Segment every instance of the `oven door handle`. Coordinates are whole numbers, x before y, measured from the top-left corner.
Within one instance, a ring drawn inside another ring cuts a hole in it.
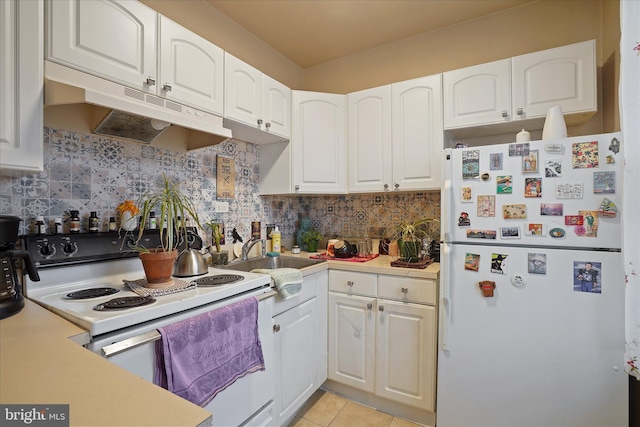
[[[154,330],[149,332],[102,347],[101,350],[103,357],[108,358],[139,346],[161,339],[161,334],[156,330]]]
[[[105,346],[101,348],[101,353],[103,357],[108,358],[139,346],[161,339],[161,334],[156,330],[152,330],[152,331]],[[270,290],[261,295],[255,297],[260,301],[269,298],[277,294],[274,290]]]

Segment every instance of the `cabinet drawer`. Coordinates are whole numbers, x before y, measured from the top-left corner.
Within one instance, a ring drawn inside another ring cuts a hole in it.
[[[382,298],[426,304],[435,305],[437,300],[437,290],[436,281],[428,279],[422,279],[402,277],[386,275],[378,275],[378,297]]]
[[[329,290],[331,291],[351,294],[376,297],[377,281],[377,275],[375,274],[361,273],[348,271],[330,270],[329,273]]]

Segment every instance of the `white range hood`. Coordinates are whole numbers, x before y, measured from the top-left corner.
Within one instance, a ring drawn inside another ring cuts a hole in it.
[[[75,104],[85,104],[100,107],[101,114],[93,119],[90,126],[91,132],[145,143],[149,143],[170,125],[174,125],[196,131],[197,142],[188,144],[188,148],[198,148],[208,145],[214,145],[232,137],[232,132],[223,126],[223,119],[216,115],[183,105],[159,96],[134,89],[45,60],[45,90],[44,103],[46,108]]]

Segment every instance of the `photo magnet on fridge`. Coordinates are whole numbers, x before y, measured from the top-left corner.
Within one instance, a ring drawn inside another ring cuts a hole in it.
[[[608,193],[612,194],[616,192],[615,175],[615,171],[607,171],[605,172],[594,172],[594,185],[593,190],[594,194],[604,193]]]
[[[501,239],[518,239],[521,237],[520,232],[520,227],[514,226],[510,227],[501,227],[500,230],[500,235]]]
[[[525,235],[529,236],[542,237],[546,235],[546,225],[539,223],[529,223],[528,225],[527,223],[527,227],[525,230]]]
[[[490,156],[490,170],[502,170],[503,168],[503,154],[501,153],[491,153]]]
[[[464,186],[462,187],[461,188],[461,202],[464,203],[471,203],[473,202],[472,197],[472,187],[468,186]]]
[[[512,194],[513,187],[512,184],[513,180],[511,175],[505,175],[501,176],[496,176],[497,194]]]
[[[474,179],[479,177],[479,150],[468,150],[462,152],[462,179]]]
[[[491,266],[491,273],[504,274],[507,266],[507,262],[508,256],[509,255],[503,254],[492,253]]]
[[[573,287],[574,291],[582,292],[595,293],[601,294],[602,290],[602,285],[601,281],[602,277],[602,262],[584,261],[573,261]]]
[[[562,177],[562,161],[559,159],[550,159],[545,162],[545,177],[549,178]]]
[[[613,218],[617,216],[618,209],[614,202],[609,199],[605,197],[602,201],[598,210],[598,215],[602,217],[606,217]]]
[[[480,255],[478,254],[466,253],[464,267],[466,270],[477,271],[479,270]]]
[[[598,145],[598,141],[592,141],[590,142],[581,142],[572,144],[572,164],[574,169],[579,168],[593,168],[598,167],[599,162]]]
[[[524,173],[538,173],[538,150],[531,150],[527,155],[523,156],[522,171]]]
[[[575,227],[574,231],[578,236],[591,237],[597,237],[598,225],[598,211],[578,211],[578,214],[584,217],[584,225]]]
[[[584,187],[582,183],[562,183],[556,185],[556,189],[555,194],[556,199],[583,199],[583,189]]]
[[[533,274],[546,274],[546,269],[547,261],[546,254],[540,253],[528,253],[528,273]]]
[[[458,220],[458,226],[470,226],[471,224],[468,213],[466,212],[461,212],[459,217]]]
[[[525,184],[524,197],[542,197],[542,178],[525,178]]]
[[[495,195],[479,195],[477,198],[477,217],[495,217]]]
[[[523,219],[527,217],[527,208],[526,204],[508,204],[502,206],[503,214],[503,219]]]

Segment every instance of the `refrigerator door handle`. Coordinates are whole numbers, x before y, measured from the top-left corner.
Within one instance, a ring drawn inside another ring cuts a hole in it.
[[[442,256],[441,254],[440,275],[439,310],[439,340],[440,348],[444,351],[449,351],[449,328],[451,320],[450,291],[449,287],[450,283],[449,278],[450,274],[451,252],[451,246],[444,241],[441,245]]]
[[[442,185],[441,192],[441,211],[449,214],[441,215],[441,241],[448,242],[452,241],[451,227],[452,227],[451,221],[453,209],[452,202],[453,195],[452,192],[452,149],[447,149],[443,151]]]

